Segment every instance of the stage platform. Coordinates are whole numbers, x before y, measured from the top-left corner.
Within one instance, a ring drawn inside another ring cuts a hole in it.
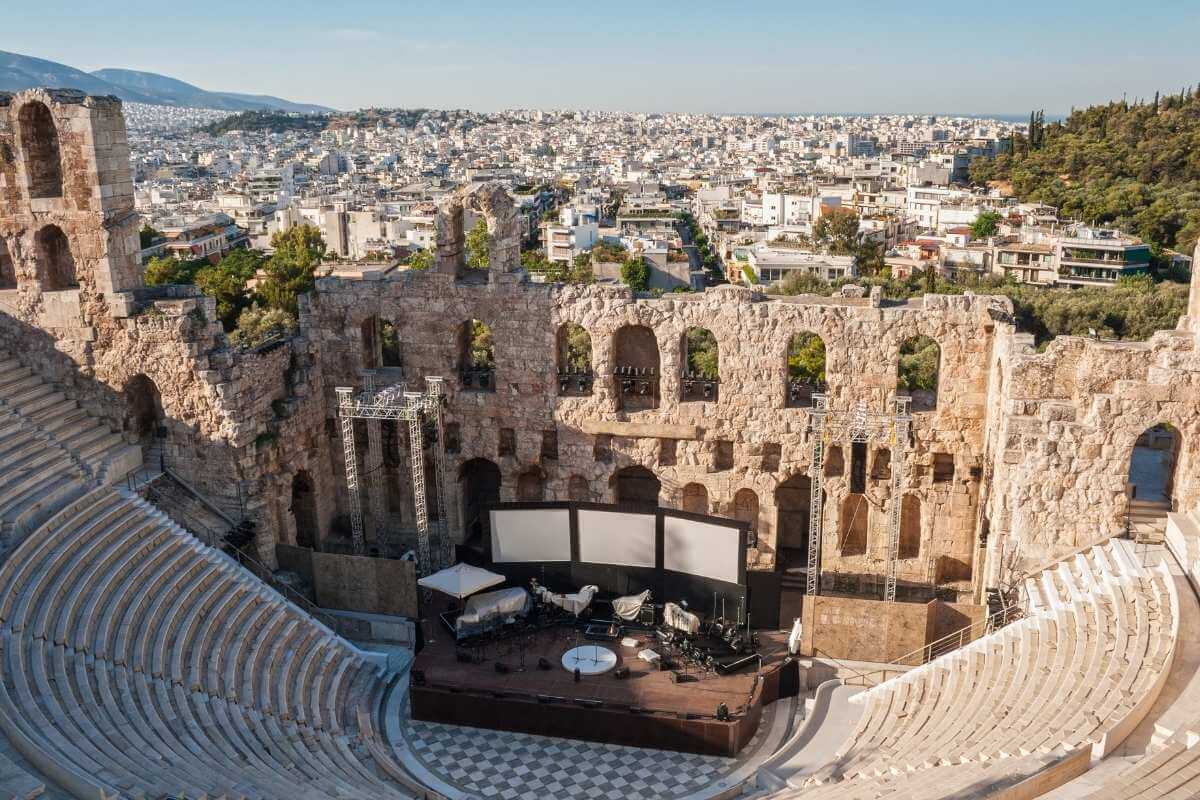
[[[633,637],[637,644],[625,647],[620,640],[596,643],[617,654],[617,668],[628,667],[628,678],[615,678],[616,670],[579,679],[561,666],[564,653],[577,646],[590,644],[580,630],[564,625],[506,639],[472,651],[458,648],[451,632],[439,625],[413,663],[410,694],[414,719],[713,755],[732,756],[748,743],[757,728],[763,707],[787,692],[794,693],[796,666],[787,656],[785,633],[759,632],[762,667],[755,663],[734,674],[721,675],[678,661],[676,670],[663,670],[637,657],[642,649],[662,650],[652,631],[626,630],[621,638]],[[728,708],[729,720],[717,720],[717,707],[723,703]],[[479,659],[471,664],[460,660],[460,653]],[[542,658],[551,668],[538,668]],[[497,672],[497,661],[508,671]]]

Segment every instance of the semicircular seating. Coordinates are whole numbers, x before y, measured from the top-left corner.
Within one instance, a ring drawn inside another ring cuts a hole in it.
[[[829,765],[803,781],[802,788],[779,795],[809,798],[905,796],[938,797],[985,784],[1004,785],[1024,779],[1082,751],[1096,759],[1110,752],[1139,723],[1158,696],[1172,662],[1177,634],[1178,603],[1172,578],[1165,568],[1143,569],[1124,541],[1113,540],[1068,558],[1028,580],[1029,615],[956,651],[856,695],[852,700],[865,706],[857,726]]]

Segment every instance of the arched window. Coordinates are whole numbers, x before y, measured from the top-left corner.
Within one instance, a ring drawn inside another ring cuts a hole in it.
[[[126,404],[125,429],[133,435],[144,449],[149,448],[158,436],[165,417],[162,407],[160,392],[153,380],[143,374],[139,374],[127,380],[123,391]]]
[[[816,333],[805,331],[792,336],[789,341],[786,357],[787,378],[786,405],[790,407],[807,407],[811,405],[813,393],[825,392],[826,378],[826,353],[824,340]]]
[[[499,467],[489,459],[477,458],[466,462],[460,470],[459,477],[463,506],[463,523],[466,540],[482,543],[485,548],[489,540],[487,533],[489,529],[486,510],[488,505],[500,502],[501,474]]]
[[[936,409],[938,393],[940,362],[940,349],[937,343],[929,337],[921,335],[909,338],[902,343],[899,353],[897,391],[898,395],[907,395],[912,398],[911,411],[927,411]]]
[[[808,555],[811,500],[811,482],[808,474],[798,473],[791,476],[777,487],[774,494],[777,513],[776,534],[777,559],[784,570],[806,568]]]
[[[472,319],[460,325],[459,338],[459,355],[460,377],[463,390],[495,391],[495,372],[496,364],[492,332],[489,326],[480,320]]]
[[[841,508],[839,546],[840,556],[850,556],[865,555],[867,548],[868,527],[870,511],[869,503],[864,495],[850,492],[843,501]]]
[[[648,327],[635,325],[619,327],[614,336],[614,369],[615,393],[618,399],[618,408],[626,410],[637,410],[657,408],[659,395],[659,353],[657,339],[653,331]]]
[[[62,169],[58,131],[49,108],[41,102],[30,102],[23,106],[18,116],[21,147],[25,165],[30,199],[60,198],[63,194]]]
[[[582,326],[568,321],[559,327],[556,336],[556,358],[559,386],[559,394],[563,396],[579,396],[591,394],[593,382],[592,355],[592,345],[590,334]]]
[[[296,473],[292,481],[291,510],[295,524],[296,546],[311,548],[315,546],[318,530],[318,523],[312,479],[306,471],[302,470]]]
[[[920,552],[921,536],[921,506],[920,499],[914,494],[904,494],[901,501],[901,518],[900,537],[898,547],[898,557],[904,559],[918,557]]]
[[[1131,454],[1128,476],[1131,502],[1137,509],[1135,527],[1140,521],[1164,516],[1175,507],[1175,473],[1182,447],[1182,437],[1179,431],[1170,423],[1159,423],[1145,430],[1136,440]]]
[[[636,507],[653,509],[658,506],[661,487],[660,480],[648,469],[641,466],[630,466],[618,470],[614,477],[615,489],[614,495],[617,503]]]
[[[57,225],[49,225],[39,230],[35,237],[38,265],[39,278],[44,291],[57,291],[78,288],[75,262],[68,239]]]
[[[0,290],[9,290],[17,288],[17,281],[14,261],[10,253],[6,240],[0,238]]]
[[[734,496],[733,507],[734,519],[750,524],[749,541],[751,546],[757,546],[759,507],[758,495],[752,489],[744,488],[737,491]]]
[[[544,489],[545,479],[543,471],[537,467],[531,467],[523,472],[518,476],[517,491],[517,500],[524,502],[536,502],[544,500]]]
[[[380,327],[380,353],[382,366],[386,368],[398,368],[403,367],[401,347],[397,327],[389,321],[383,321]]]
[[[568,480],[567,490],[568,490],[568,500],[579,502],[586,502],[591,500],[591,493],[589,484],[586,478],[580,475],[572,475]]]
[[[704,485],[697,483],[689,483],[683,487],[682,494],[682,510],[686,512],[701,514],[709,514],[708,495],[708,491]]]
[[[715,336],[710,330],[702,328],[688,328],[683,337],[683,372],[681,384],[681,401],[716,401],[719,379],[719,347]]]

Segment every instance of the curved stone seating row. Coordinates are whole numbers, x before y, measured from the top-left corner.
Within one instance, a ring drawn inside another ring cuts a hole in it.
[[[1188,729],[1175,734],[1166,740],[1161,748],[1141,759],[1130,769],[1109,778],[1106,782],[1105,788],[1088,796],[1088,800],[1158,800],[1164,798],[1192,798],[1200,796],[1200,733]]]
[[[269,590],[223,554],[205,547],[139,498],[101,487],[70,503],[24,541],[0,567],[0,712],[0,727],[27,760],[75,795],[100,797],[100,791],[134,797],[221,795],[232,797],[403,797],[407,794],[385,776],[395,766],[375,761],[387,750],[379,738],[378,715],[386,685],[385,676],[344,641]]]
[[[1172,661],[1177,633],[1178,605],[1170,575],[1164,568],[1147,570],[1139,565],[1125,542],[1115,540],[1070,557],[1028,580],[1029,616],[966,646],[854,697],[866,707],[857,727],[831,764],[806,780],[809,787],[825,783],[870,782],[890,776],[888,793],[904,791],[906,783],[925,787],[925,772],[946,767],[1011,762],[997,768],[1009,774],[1019,758],[1088,750],[1095,759],[1107,754],[1137,725],[1157,697]]]
[[[0,751],[0,800],[32,800],[45,795],[46,789],[45,782],[31,774]]]

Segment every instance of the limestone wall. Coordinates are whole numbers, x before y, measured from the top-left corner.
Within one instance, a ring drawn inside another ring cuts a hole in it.
[[[908,489],[922,500],[921,554],[901,564],[901,578],[924,582],[935,568],[933,554],[972,563],[988,376],[978,365],[988,363],[997,324],[995,303],[984,298],[930,296],[914,302],[880,308],[849,299],[770,300],[747,289],[721,287],[702,294],[638,301],[624,288],[551,286],[521,283],[517,276],[495,276],[489,285],[466,284],[435,273],[408,272],[385,280],[324,279],[303,320],[303,329],[320,354],[329,409],[335,385],[358,386],[363,361],[360,328],[373,315],[397,325],[406,375],[411,385],[430,375],[446,375],[452,388],[446,420],[461,426],[461,451],[451,457],[452,471],[474,458],[486,458],[501,466],[503,500],[515,500],[518,476],[532,469],[545,475],[545,499],[566,498],[571,477],[585,478],[593,500],[613,500],[613,474],[626,465],[645,465],[661,480],[663,503],[679,507],[687,483],[706,487],[709,512],[732,515],[735,492],[749,488],[758,496],[758,547],[751,557],[759,565],[771,565],[775,549],[775,488],[792,474],[808,471],[810,451],[805,411],[785,406],[786,347],[791,335],[808,329],[821,335],[827,346],[827,375],[832,407],[846,410],[861,398],[872,411],[886,411],[895,390],[899,346],[908,337],[923,333],[938,341],[943,352],[938,410],[916,414]],[[613,340],[619,328],[633,325],[647,326],[656,336],[662,382],[657,410],[619,410],[613,378]],[[848,491],[849,442],[843,442],[847,470],[827,482],[825,568],[851,572],[878,572],[886,549],[886,513],[890,489],[887,479],[869,479],[871,530],[866,556],[839,557],[837,531],[841,500]],[[684,332],[692,326],[709,328],[719,341],[721,382],[717,402],[680,401]],[[565,322],[580,324],[590,333],[596,382],[591,397],[558,397],[555,332]],[[497,366],[495,392],[458,390],[458,326],[474,317],[492,328]],[[953,457],[954,477],[935,483],[932,466],[935,452]],[[556,431],[557,458],[543,456],[543,431]],[[511,429],[516,452],[500,455],[501,430]],[[612,452],[597,457],[598,439]],[[339,471],[340,452],[330,452]]]

